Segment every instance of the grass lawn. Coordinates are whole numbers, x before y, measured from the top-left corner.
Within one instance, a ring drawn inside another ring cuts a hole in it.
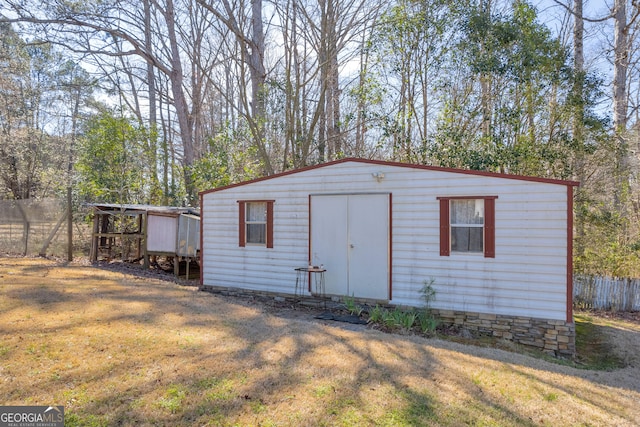
[[[587,346],[589,352],[612,355],[612,361],[594,362],[579,358],[579,363],[598,369],[582,369],[524,354],[436,339],[389,334],[373,330],[355,331],[319,322],[287,318],[253,305],[166,282],[76,264],[66,265],[43,259],[0,258],[0,405],[65,405],[66,426],[158,425],[163,426],[394,426],[439,425],[524,426],[614,426],[636,425],[640,419],[640,324],[581,315],[580,322],[596,327],[584,336],[597,338]]]

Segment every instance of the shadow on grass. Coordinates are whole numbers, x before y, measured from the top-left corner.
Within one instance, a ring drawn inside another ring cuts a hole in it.
[[[240,301],[170,285],[119,280],[84,288],[81,279],[69,273],[78,292],[66,294],[68,304],[77,309],[53,328],[36,330],[40,339],[53,342],[49,354],[30,355],[28,361],[36,363],[31,371],[46,372],[36,375],[31,383],[34,392],[61,389],[56,396],[67,404],[68,425],[96,426],[111,425],[385,425],[391,426],[484,424],[491,425],[537,425],[505,396],[494,392],[483,378],[476,378],[464,369],[472,358],[494,361],[517,380],[542,381],[536,377],[548,371],[561,372],[549,363],[533,374],[527,368],[528,356],[477,351],[461,345],[409,336],[386,334],[375,331],[349,331],[311,321],[275,317],[256,306],[242,305]],[[32,332],[51,313],[64,314],[64,305],[50,301],[32,307],[39,318],[30,323],[9,325],[7,334]],[[48,366],[51,360],[69,364],[63,351],[80,353],[86,360],[55,375]],[[594,391],[562,389],[562,383],[542,383],[554,392],[576,393],[591,406],[597,407],[601,402],[590,396]],[[7,351],[6,358],[25,352],[17,339]],[[7,381],[0,388],[8,396],[20,395]],[[613,404],[607,410],[621,418],[629,415]],[[67,347],[52,341],[53,337],[76,341]],[[535,396],[553,396],[541,388]],[[443,360],[438,350],[446,350],[448,360]],[[86,268],[89,274],[99,269]]]
[[[576,314],[574,318],[576,329],[576,350],[577,354],[576,359],[578,366],[587,369],[610,371],[622,368],[626,366],[626,362],[613,350],[613,346],[610,340],[613,332],[606,329],[614,329],[607,326],[600,326],[593,323],[593,319],[585,314]],[[640,331],[635,333],[640,335]]]

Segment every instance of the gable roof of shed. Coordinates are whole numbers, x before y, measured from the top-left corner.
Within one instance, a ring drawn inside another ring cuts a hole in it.
[[[449,168],[441,167],[406,163],[358,158],[344,158],[338,160],[286,171],[279,173],[250,180],[202,191],[198,194],[203,195],[210,193],[250,184],[257,182],[264,181],[284,176],[321,168],[328,167],[338,164],[351,162],[385,166],[399,167],[462,174],[526,181],[536,182],[569,186],[579,186],[579,182],[573,181],[539,177],[506,174],[502,173],[484,171]]]

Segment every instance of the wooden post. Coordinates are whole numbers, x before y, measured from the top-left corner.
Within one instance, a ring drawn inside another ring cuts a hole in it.
[[[30,224],[28,220],[27,219],[24,223],[23,233],[24,239],[24,255],[25,257],[28,253],[28,244],[30,232]]]
[[[146,211],[141,215],[142,225],[142,240],[141,240],[143,255],[143,267],[148,270],[149,266],[149,257],[147,247],[148,223],[148,214]]]
[[[124,219],[125,217],[123,213],[121,213],[120,218],[120,233],[121,259],[123,263],[126,261],[125,258],[125,237],[124,239],[125,231],[125,226],[126,222]],[[114,226],[115,224],[115,219],[114,221]],[[128,252],[127,254],[127,259],[128,257]]]
[[[72,191],[70,185],[67,189],[67,261],[70,262],[73,260],[73,220],[72,197]]]
[[[26,256],[28,252],[28,243],[30,231],[30,224],[26,213],[21,205],[21,201],[17,201],[16,205],[23,219],[23,234],[24,246],[23,255]]]
[[[101,213],[99,216],[99,226],[100,234],[104,234],[109,233],[109,229],[110,215]],[[109,255],[111,255],[110,251],[111,249],[111,239],[103,236],[100,236],[99,241],[99,245],[97,245],[97,249],[100,246],[107,246],[108,244],[109,250]]]
[[[99,225],[100,219],[99,221],[100,216],[98,213],[94,213],[93,224],[93,228],[91,248],[90,259],[91,263],[97,262],[98,250],[99,243],[100,239],[99,234]]]
[[[142,225],[143,217],[142,219],[143,214],[141,212],[141,214],[137,216],[137,228],[136,232],[137,236],[136,241],[136,259],[140,259],[142,252]]]

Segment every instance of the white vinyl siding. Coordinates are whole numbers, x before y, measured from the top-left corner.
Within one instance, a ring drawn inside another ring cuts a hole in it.
[[[435,308],[565,320],[567,297],[567,185],[487,176],[360,162],[342,162],[206,193],[202,197],[203,256],[203,285],[222,286],[293,294],[295,286],[295,268],[307,265],[309,246],[309,196],[315,194],[391,193],[392,218],[392,304],[421,306],[420,291],[424,283],[434,279]],[[495,201],[495,258],[484,258],[475,253],[456,252],[455,256],[439,257],[439,196],[481,198],[488,194],[499,196]],[[278,206],[273,218],[274,248],[267,251],[255,246],[238,247],[238,223],[237,200],[273,199]],[[378,172],[385,173],[379,183],[372,175]]]

